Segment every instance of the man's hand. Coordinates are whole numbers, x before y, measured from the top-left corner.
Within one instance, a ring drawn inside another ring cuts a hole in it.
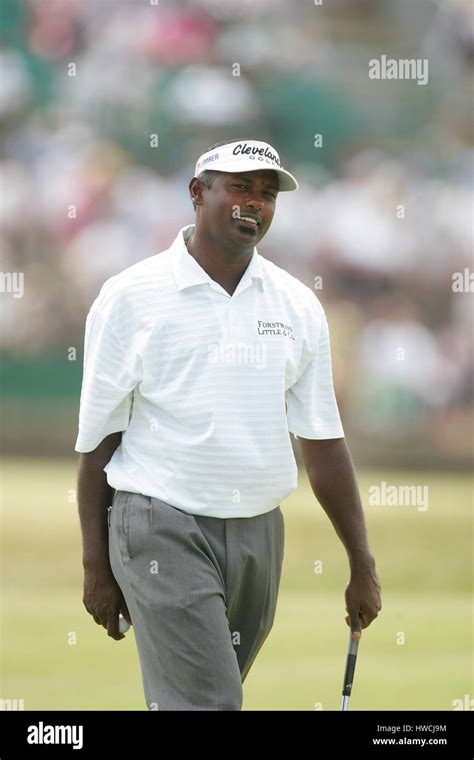
[[[119,613],[121,612],[131,626],[130,616],[120,588],[115,579],[108,559],[109,551],[108,508],[113,502],[114,491],[108,484],[104,468],[121,442],[122,432],[109,434],[93,451],[80,454],[78,477],[78,504],[83,544],[82,562],[84,570],[84,583],[83,602],[86,609],[92,616],[97,624],[104,626],[111,637],[118,640],[125,637],[119,630]]]
[[[84,572],[84,585],[83,602],[86,609],[92,616],[97,624],[102,625],[113,639],[118,640],[126,637],[119,630],[119,615],[120,611],[130,625],[132,623],[122,592],[111,571],[105,568],[87,568]]]
[[[351,627],[352,637],[355,641],[361,638],[361,629],[368,627],[373,620],[378,616],[378,612],[382,609],[381,602],[381,589],[375,566],[375,561],[372,559],[352,569],[351,578],[345,590],[346,609],[349,614],[345,618],[347,625]]]
[[[362,628],[366,628],[377,616],[381,608],[381,590],[375,567],[375,561],[369,548],[362,505],[352,462],[345,438],[320,440],[298,438],[302,456],[314,494],[327,514],[346,549],[351,570],[351,579],[345,590],[346,611],[349,613],[345,620],[351,629],[353,640],[360,640]]]

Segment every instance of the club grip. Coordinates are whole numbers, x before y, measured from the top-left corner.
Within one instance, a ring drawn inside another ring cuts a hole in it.
[[[357,658],[358,642],[351,639],[349,646],[349,650],[346,661],[346,666],[344,676],[343,690],[342,692],[343,696],[350,696],[351,692]]]

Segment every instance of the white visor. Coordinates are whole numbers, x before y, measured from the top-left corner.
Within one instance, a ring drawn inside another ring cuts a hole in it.
[[[275,171],[278,175],[279,181],[279,191],[292,191],[298,189],[298,183],[294,176],[281,167],[279,155],[273,147],[267,143],[259,141],[240,141],[220,146],[201,155],[196,164],[195,173],[196,178],[205,170],[218,171],[232,173],[238,173],[266,169]]]

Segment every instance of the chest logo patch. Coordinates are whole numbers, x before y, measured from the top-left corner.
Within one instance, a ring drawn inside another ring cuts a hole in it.
[[[293,327],[287,324],[279,322],[270,322],[258,320],[257,325],[257,331],[259,335],[281,335],[286,337],[294,341],[295,339]]]

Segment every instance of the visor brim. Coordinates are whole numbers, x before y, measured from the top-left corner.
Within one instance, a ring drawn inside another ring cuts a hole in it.
[[[218,171],[232,174],[236,174],[262,170],[276,171],[279,181],[279,192],[294,191],[298,189],[299,185],[296,179],[291,173],[284,169],[270,164],[269,162],[257,160],[251,160],[249,161],[239,161],[225,162],[219,161],[214,164],[210,163],[198,173],[200,174],[206,171]]]

